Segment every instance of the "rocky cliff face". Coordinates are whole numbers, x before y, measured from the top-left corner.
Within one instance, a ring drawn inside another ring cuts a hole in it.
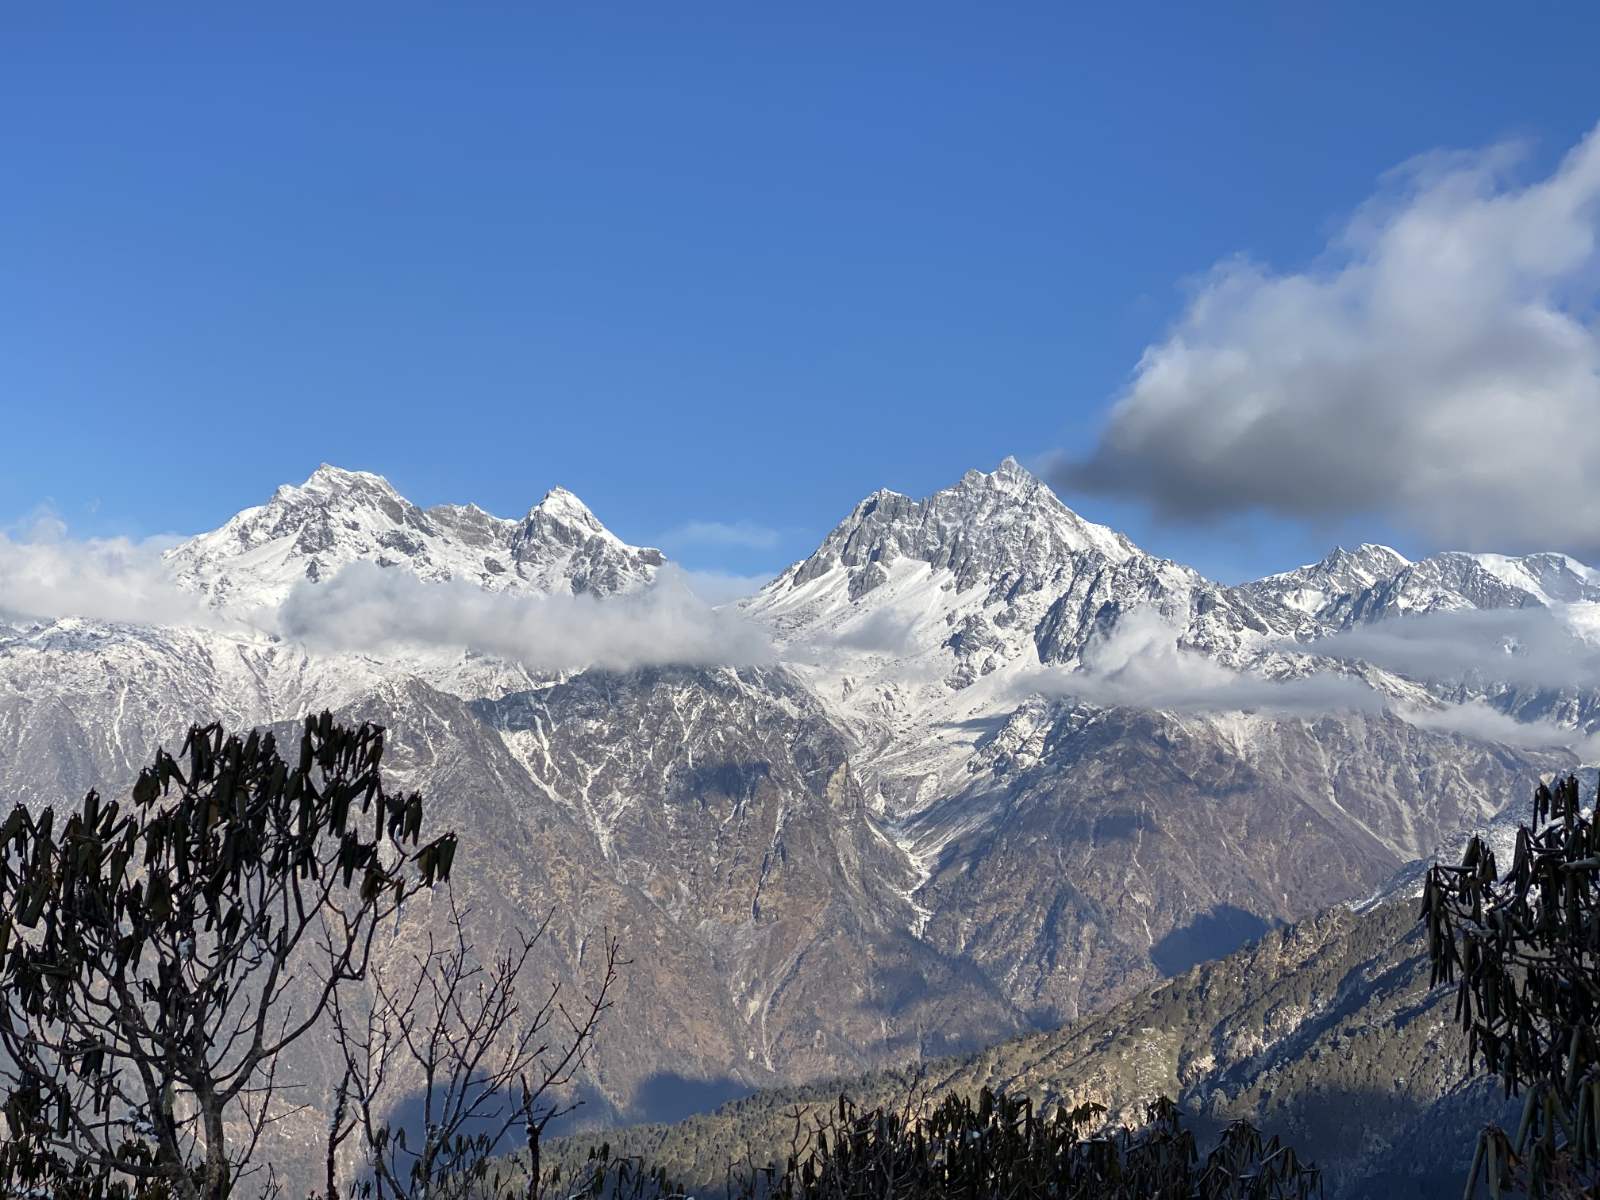
[[[906,824],[931,872],[917,896],[929,911],[926,939],[1006,980],[1013,1000],[1048,1025],[1094,1010],[1133,986],[1222,955],[1273,926],[1378,886],[1402,860],[1430,850],[1440,831],[1490,817],[1499,797],[1522,796],[1528,779],[1560,764],[1425,732],[1387,714],[1276,721],[1269,717],[1187,718],[1119,709],[1108,712],[1080,711],[1046,717],[1019,748],[992,760],[987,774]]]

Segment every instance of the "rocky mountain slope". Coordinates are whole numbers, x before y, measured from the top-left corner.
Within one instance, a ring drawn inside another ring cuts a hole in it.
[[[1488,818],[1533,775],[1571,764],[1570,753],[1485,744],[1405,717],[1407,706],[1446,706],[1468,698],[1430,680],[1318,653],[1317,640],[1406,612],[1545,605],[1595,597],[1598,574],[1555,555],[1516,560],[1448,554],[1415,565],[1388,548],[1367,546],[1259,583],[1226,588],[1181,565],[1143,553],[1121,534],[1085,521],[1011,460],[921,501],[881,491],[863,501],[820,545],[746,605],[775,629],[782,652],[864,745],[857,762],[885,827],[919,867],[923,936],[946,951],[980,962],[1036,1020],[1052,1023],[1091,1009],[1142,981],[1224,952],[1267,927],[1366,891],[1456,827]],[[1294,685],[1325,689],[1309,706]]]
[[[1047,1104],[1094,1101],[1108,1106],[1112,1120],[1141,1123],[1145,1104],[1163,1094],[1179,1101],[1202,1140],[1237,1118],[1283,1137],[1324,1169],[1328,1200],[1441,1199],[1459,1197],[1479,1126],[1509,1115],[1496,1087],[1467,1078],[1464,1038],[1452,1023],[1450,989],[1429,989],[1425,949],[1411,901],[1401,898],[1359,913],[1344,906],[1269,935],[1222,960],[1197,967],[1061,1029],[1002,1042],[983,1051],[899,1070],[763,1092],[675,1125],[645,1125],[607,1133],[614,1154],[636,1155],[696,1189],[715,1192],[730,1164],[781,1162],[797,1125],[844,1094],[863,1106],[904,1104],[987,1087]],[[579,1136],[552,1148],[557,1161],[584,1153],[590,1141]]]
[[[619,931],[634,958],[621,1016],[587,1083],[600,1114],[651,1116],[746,1089],[960,1050],[1088,1013],[1338,900],[1362,896],[1456,828],[1491,818],[1537,774],[1571,765],[1571,751],[1483,741],[1411,718],[1412,707],[1530,695],[1527,688],[1452,694],[1432,681],[1317,650],[1317,640],[1414,611],[1580,607],[1600,600],[1593,571],[1558,557],[1443,556],[1416,564],[1372,546],[1245,587],[1224,587],[1079,517],[1014,461],[919,501],[882,491],[863,501],[818,549],[741,608],[774,645],[769,665],[561,671],[467,645],[310,647],[281,632],[270,616],[289,597],[311,606],[342,569],[370,564],[433,584],[604,606],[652,594],[666,565],[659,552],[623,543],[568,493],[554,489],[520,521],[465,506],[415,507],[377,476],[327,467],[167,555],[172,581],[218,617],[181,627],[8,617],[0,626],[0,783],[26,804],[116,787],[196,718],[248,727],[328,708],[392,728],[397,781],[433,796],[435,820],[464,834],[464,886],[485,935],[551,907],[559,914],[540,972],[582,978],[599,929]],[[1595,708],[1580,695],[1566,708],[1541,707],[1580,731]]]

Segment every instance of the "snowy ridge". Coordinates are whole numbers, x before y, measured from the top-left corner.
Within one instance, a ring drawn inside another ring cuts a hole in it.
[[[1315,656],[1316,639],[1397,616],[1471,609],[1550,607],[1576,628],[1600,634],[1600,573],[1563,555],[1496,556],[1450,552],[1413,562],[1387,545],[1337,548],[1321,561],[1233,588],[1218,584],[1185,566],[1145,553],[1123,535],[1078,516],[1012,458],[991,473],[969,472],[957,484],[920,501],[884,490],[865,498],[808,558],[790,568],[745,604],[746,611],[772,626],[781,651],[863,744],[862,770],[883,811],[898,820],[916,814],[980,769],[980,749],[1023,715],[1042,668],[1076,670],[1117,637],[1130,613],[1154,613],[1172,630],[1178,651],[1265,679],[1293,679],[1315,671],[1351,675],[1402,706],[1427,708],[1440,702],[1429,687],[1386,670]],[[1234,740],[1263,736],[1261,721],[1227,724]],[[937,853],[936,847],[907,845],[918,854]]]
[[[496,517],[473,505],[442,505],[423,510],[403,497],[381,476],[322,465],[301,486],[282,485],[265,505],[244,510],[214,531],[196,536],[165,555],[180,585],[208,595],[215,606],[243,612],[278,608],[298,582],[324,580],[357,560],[406,569],[425,581],[466,580],[487,589],[605,595],[637,589],[649,583],[664,560],[659,550],[629,546],[604,527],[574,494],[554,488],[520,522]]]
[[[212,606],[239,619],[205,627],[127,625],[70,618],[0,627],[0,743],[14,748],[56,744],[70,749],[47,752],[71,768],[26,780],[14,765],[9,781],[22,796],[60,795],[54,784],[71,777],[68,793],[99,776],[130,777],[155,745],[176,736],[198,715],[237,727],[260,725],[354,702],[391,682],[413,679],[460,698],[497,697],[548,682],[516,663],[459,649],[386,649],[383,653],[314,652],[274,634],[273,614],[295,586],[324,582],[350,563],[369,562],[435,582],[461,578],[493,591],[602,596],[634,591],[650,584],[664,560],[658,550],[630,546],[606,529],[573,493],[555,487],[520,521],[496,517],[473,505],[415,506],[379,475],[323,466],[301,485],[282,485],[269,500],[169,550],[163,558],[179,586],[207,595]]]
[[[1187,566],[1147,554],[1122,534],[1082,518],[1012,458],[991,472],[968,471],[957,483],[921,500],[882,490],[863,499],[812,553],[742,605],[743,613],[770,628],[784,669],[856,743],[851,766],[884,833],[906,854],[916,896],[950,846],[997,820],[992,781],[1045,768],[1054,740],[1094,722],[1095,699],[1071,694],[1075,673],[1105,668],[1121,638],[1153,612],[1170,632],[1172,667],[1199,661],[1215,676],[1285,681],[1317,671],[1351,674],[1403,706],[1425,709],[1442,701],[1426,685],[1371,666],[1285,651],[1352,627],[1406,614],[1481,608],[1552,607],[1600,641],[1600,573],[1557,553],[1513,557],[1448,553],[1413,562],[1385,545],[1337,548],[1320,561],[1237,587],[1218,585]],[[177,581],[229,612],[271,609],[297,587],[317,584],[353,562],[369,562],[429,581],[469,581],[489,591],[608,596],[647,587],[665,561],[659,551],[623,543],[573,493],[555,487],[519,521],[496,517],[471,504],[418,508],[378,475],[323,466],[308,479],[167,553]],[[0,634],[0,695],[52,694],[69,709],[103,677],[116,702],[104,755],[131,767],[135,750],[175,731],[181,712],[211,711],[235,724],[255,724],[353,700],[394,680],[413,679],[467,701],[497,702],[513,693],[534,697],[558,681],[493,657],[450,650],[320,654],[251,630],[141,630],[66,621]],[[573,764],[559,788],[547,780],[550,729],[500,729],[509,750],[552,799],[583,814],[606,854],[617,814],[635,801],[619,793],[604,801],[573,780],[598,767]],[[1285,732],[1276,718],[1225,707],[1181,717],[1239,762],[1272,762]],[[1423,836],[1410,826],[1384,831],[1341,811],[1391,852],[1401,853]],[[1581,726],[1600,716],[1600,704],[1534,707]],[[147,687],[161,695],[134,717],[128,705]],[[716,722],[717,707],[696,708],[700,720]],[[1054,700],[1039,694],[1047,670]],[[97,738],[98,717],[80,725]]]
[[[1284,604],[1313,618],[1316,628],[1323,632],[1408,614],[1535,606],[1560,609],[1569,604],[1600,601],[1600,573],[1563,554],[1537,553],[1519,557],[1449,550],[1412,563],[1387,547],[1365,544],[1350,552],[1339,547],[1319,563],[1243,585],[1243,589],[1265,599]]]

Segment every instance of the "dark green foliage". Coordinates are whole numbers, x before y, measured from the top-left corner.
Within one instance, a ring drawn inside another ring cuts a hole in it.
[[[1201,1161],[1192,1133],[1183,1127],[1176,1107],[1163,1100],[1150,1107],[1149,1124],[1136,1132],[1122,1129],[1094,1134],[1105,1112],[1097,1104],[1037,1113],[1030,1101],[999,1097],[984,1088],[975,1099],[952,1096],[923,1117],[882,1109],[859,1113],[844,1099],[830,1120],[816,1129],[810,1153],[791,1157],[772,1190],[783,1200],[844,1200],[851,1197],[990,1198],[1053,1200],[1221,1200],[1304,1200],[1318,1192],[1316,1171],[1300,1163],[1293,1151],[1240,1122],[1228,1128],[1217,1147]]]
[[[784,1165],[731,1171],[724,1190],[732,1200],[1305,1200],[1321,1194],[1319,1175],[1291,1150],[1242,1122],[1231,1125],[1204,1160],[1174,1105],[1162,1100],[1149,1107],[1149,1124],[1138,1130],[1099,1130],[1105,1110],[1096,1104],[1038,1112],[1030,1101],[1007,1099],[984,1088],[976,1098],[950,1096],[928,1112],[914,1113],[915,1106],[861,1110],[843,1097],[829,1114],[807,1126],[805,1114],[796,1112],[794,1142]],[[611,1200],[654,1200],[683,1191],[636,1161],[612,1158],[609,1145],[592,1152],[576,1179],[563,1182],[557,1173],[544,1182],[543,1195],[586,1194]]]
[[[15,809],[0,828],[0,1045],[4,1050],[6,1140],[0,1151],[2,1194],[219,1200],[231,1193],[272,1113],[279,1056],[323,1017],[340,985],[364,976],[376,925],[414,890],[448,876],[455,840],[449,835],[420,848],[421,798],[388,795],[381,786],[382,728],[342,728],[326,712],[305,722],[295,766],[281,758],[272,735],[226,736],[219,725],[192,728],[178,758],[160,751],[123,805],[90,793],[74,811]]]
[[[1536,789],[1532,824],[1519,828],[1512,863],[1501,873],[1492,849],[1478,837],[1470,841],[1460,866],[1434,866],[1426,883],[1421,916],[1427,927],[1434,982],[1456,984],[1456,1019],[1468,1034],[1470,1059],[1501,1079],[1508,1095],[1526,1094],[1522,1117],[1514,1136],[1492,1126],[1482,1133],[1468,1186],[1469,1197],[1481,1183],[1492,1197],[1514,1189],[1535,1197],[1592,1196],[1600,1186],[1600,819],[1600,796],[1586,814],[1576,777]]]

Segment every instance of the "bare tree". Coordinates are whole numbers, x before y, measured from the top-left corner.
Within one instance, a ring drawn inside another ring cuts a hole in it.
[[[377,726],[342,727],[326,712],[305,722],[296,766],[284,762],[270,733],[227,737],[219,725],[191,728],[178,760],[160,750],[124,805],[89,794],[75,812],[14,810],[0,828],[0,1043],[8,1135],[0,1151],[0,1190],[9,1195],[171,1197],[175,1200],[225,1200],[248,1170],[264,1127],[283,1110],[277,1073],[282,1054],[330,1011],[342,985],[365,977],[377,925],[415,891],[448,877],[457,844],[450,834],[420,847],[422,798],[389,795],[380,782],[384,730]]]
[[[354,1135],[363,1177],[349,1189],[354,1195],[382,1200],[457,1200],[538,1195],[540,1139],[551,1121],[577,1105],[565,1092],[589,1053],[622,964],[616,939],[605,938],[603,967],[592,991],[569,1004],[557,982],[528,1000],[522,977],[531,953],[548,928],[549,916],[532,932],[516,931],[512,944],[484,963],[466,932],[466,916],[449,890],[448,932],[442,939],[429,930],[425,946],[394,967],[372,970],[373,1001],[362,1015],[335,997],[333,1022],[346,1063],[329,1127],[326,1200],[339,1200],[339,1146]],[[527,1158],[520,1164],[497,1159],[511,1133],[521,1130]],[[402,1107],[419,1109],[419,1128],[411,1132],[394,1114]]]

